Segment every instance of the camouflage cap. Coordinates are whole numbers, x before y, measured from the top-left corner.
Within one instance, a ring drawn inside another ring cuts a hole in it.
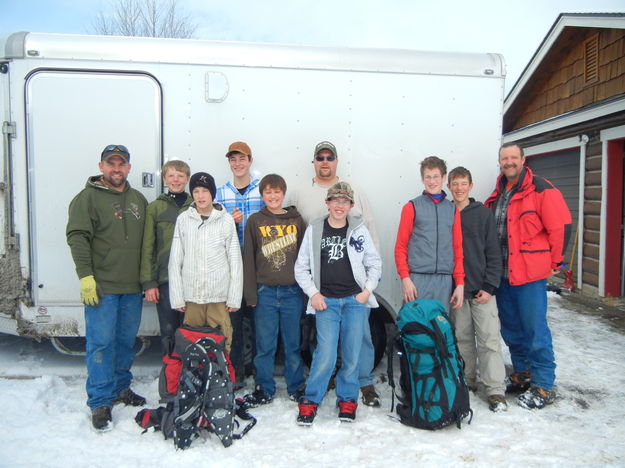
[[[352,203],[354,203],[354,194],[352,189],[349,183],[345,182],[339,182],[334,185],[328,189],[326,200],[327,202],[334,198],[344,198],[348,200]]]

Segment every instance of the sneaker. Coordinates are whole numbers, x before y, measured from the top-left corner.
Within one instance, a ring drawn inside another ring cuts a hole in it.
[[[519,396],[517,401],[520,406],[527,409],[541,409],[555,401],[556,393],[553,389],[550,390],[532,386],[529,390]]]
[[[313,422],[317,412],[318,405],[307,399],[302,398],[298,404],[299,413],[297,419],[297,424],[301,426],[311,426]]]
[[[489,409],[494,412],[502,412],[507,411],[508,405],[504,395],[497,394],[493,395],[489,395],[487,399],[489,405]]]
[[[263,389],[260,385],[256,385],[254,392],[244,396],[244,401],[247,403],[248,407],[253,408],[273,402],[273,397],[263,390]]]
[[[380,405],[379,396],[376,391],[374,385],[370,384],[372,385],[367,385],[360,388],[362,396],[362,401],[364,405],[372,407],[379,407]]]
[[[356,415],[356,411],[358,404],[354,401],[349,400],[347,401],[339,401],[338,404],[339,408],[339,412],[338,417],[341,422],[354,422]]]
[[[146,399],[143,397],[135,393],[129,388],[120,393],[113,401],[114,406],[115,404],[124,403],[127,407],[128,405],[137,407],[142,406],[146,404]]]
[[[113,426],[112,424],[111,407],[107,406],[101,406],[92,411],[92,424],[94,429],[99,432],[106,432],[112,430]]]
[[[304,396],[305,390],[303,387],[302,389],[298,389],[298,390],[291,394],[289,394],[289,399],[292,401],[297,402]]]
[[[519,393],[524,392],[530,388],[531,372],[527,371],[520,372],[514,372],[507,377],[506,388],[506,393]]]

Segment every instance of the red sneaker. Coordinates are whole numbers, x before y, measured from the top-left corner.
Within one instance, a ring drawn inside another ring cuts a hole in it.
[[[356,411],[358,404],[354,401],[349,400],[347,401],[339,401],[338,404],[339,408],[339,412],[338,416],[341,422],[354,422],[356,415]]]

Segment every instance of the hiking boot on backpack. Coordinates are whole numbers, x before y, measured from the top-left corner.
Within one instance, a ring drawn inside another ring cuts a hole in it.
[[[113,405],[117,404],[122,403],[128,406],[128,405],[137,407],[140,406],[144,406],[146,403],[146,399],[142,396],[135,393],[129,388],[123,391],[113,400]]]
[[[530,388],[531,376],[531,372],[527,371],[523,371],[519,372],[514,372],[506,378],[506,393],[520,393],[525,391]]]
[[[103,406],[92,410],[92,424],[94,429],[99,432],[106,432],[112,430],[113,426],[112,421],[111,411],[111,407],[107,406]]]
[[[487,399],[489,405],[489,409],[494,412],[502,412],[507,411],[508,405],[504,395],[494,394],[496,395],[489,395]]]
[[[297,424],[301,426],[311,426],[313,422],[317,412],[318,404],[316,404],[306,398],[302,398],[298,404],[298,408],[299,412],[297,419]]]
[[[273,399],[273,397],[263,390],[262,386],[256,385],[254,392],[244,396],[244,400],[248,407],[253,408],[266,404],[271,403]]]
[[[555,401],[556,393],[553,389],[550,390],[532,386],[529,390],[519,396],[517,401],[520,406],[527,409],[541,409]]]
[[[380,405],[379,396],[376,391],[374,385],[370,384],[372,385],[367,385],[360,388],[362,396],[362,403],[367,406],[374,407],[379,407]]]
[[[341,422],[353,422],[356,417],[356,411],[358,404],[354,401],[349,400],[347,401],[339,401],[338,404],[339,408],[339,412],[338,417]]]

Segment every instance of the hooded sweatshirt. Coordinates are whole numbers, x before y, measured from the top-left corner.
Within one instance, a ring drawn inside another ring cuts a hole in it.
[[[371,236],[362,219],[348,215],[347,220],[348,225],[347,234],[347,252],[355,282],[363,289],[368,289],[371,293],[365,307],[374,308],[379,306],[373,292],[379,282],[382,270],[382,261]],[[314,314],[315,310],[312,306],[310,298],[321,291],[321,242],[324,222],[329,216],[325,216],[312,221],[306,230],[303,241],[294,270],[296,280],[309,299],[308,303],[307,314]]]
[[[265,207],[260,211],[251,215],[248,220],[245,230],[244,253],[243,257],[244,267],[244,296],[247,304],[257,305],[257,285],[262,284],[272,286],[287,286],[295,284],[294,267],[305,230],[305,224],[300,214],[294,206],[288,206],[283,214],[273,214]]]
[[[464,293],[466,299],[472,299],[481,289],[493,296],[499,285],[502,273],[502,267],[501,250],[494,218],[490,210],[481,203],[470,198],[470,202],[460,213],[461,219],[464,259],[465,284]]]
[[[89,177],[84,189],[71,201],[69,208],[66,235],[79,279],[92,274],[103,294],[129,294],[142,291],[139,279],[140,259],[147,201],[139,191],[132,189],[128,182],[121,193],[101,183],[101,175]]]

